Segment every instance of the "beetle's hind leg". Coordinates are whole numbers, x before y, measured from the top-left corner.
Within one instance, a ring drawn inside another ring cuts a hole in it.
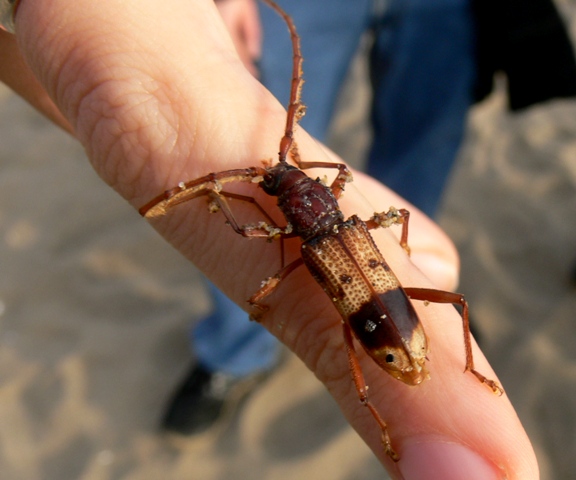
[[[495,394],[500,395],[504,393],[503,389],[496,381],[489,379],[475,369],[473,358],[471,336],[469,321],[468,303],[462,294],[432,289],[403,287],[406,293],[410,299],[435,303],[450,303],[456,305],[460,305],[462,308],[461,316],[462,316],[465,351],[466,362],[464,371],[469,371],[482,383],[488,386]]]
[[[375,408],[370,402],[367,393],[368,388],[366,384],[358,358],[355,350],[352,333],[348,324],[343,323],[343,331],[346,348],[348,356],[349,366],[350,372],[361,403],[369,410],[381,429],[382,434],[381,437],[383,447],[386,454],[395,462],[399,461],[399,456],[392,447],[387,425]]]

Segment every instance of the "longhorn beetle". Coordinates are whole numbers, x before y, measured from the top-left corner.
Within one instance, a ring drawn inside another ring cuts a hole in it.
[[[407,242],[409,211],[391,207],[387,212],[377,213],[365,222],[355,215],[345,220],[337,201],[352,176],[346,165],[323,162],[302,162],[293,137],[295,127],[306,110],[300,99],[302,83],[302,59],[299,36],[291,18],[271,0],[263,0],[281,16],[288,26],[293,48],[293,70],[285,133],[281,140],[278,163],[212,173],[192,181],[184,182],[153,199],[138,210],[147,218],[164,215],[174,206],[201,196],[209,197],[211,211],[221,211],[235,232],[244,236],[283,240],[294,237],[301,238],[301,257],[284,266],[273,276],[266,279],[260,288],[247,302],[261,313],[250,316],[255,319],[268,308],[260,302],[274,291],[285,277],[303,264],[332,300],[343,321],[343,331],[351,375],[362,404],[367,407],[381,429],[384,450],[396,462],[399,458],[392,447],[386,424],[368,398],[366,385],[355,349],[354,337],[380,367],[397,379],[409,385],[419,385],[428,375],[425,363],[428,350],[427,337],[410,300],[461,305],[462,313],[466,362],[464,368],[499,395],[504,391],[495,381],[488,379],[474,368],[471,345],[467,303],[463,295],[434,289],[402,287],[369,234],[372,229],[400,225],[402,230],[400,243],[409,254]],[[223,185],[232,182],[256,182],[266,194],[277,197],[277,204],[288,223],[280,228],[252,198],[223,190]],[[254,203],[267,219],[255,225],[238,225],[226,198]],[[330,186],[307,176],[302,170],[309,168],[335,168],[339,172]],[[287,163],[289,153],[298,167]]]

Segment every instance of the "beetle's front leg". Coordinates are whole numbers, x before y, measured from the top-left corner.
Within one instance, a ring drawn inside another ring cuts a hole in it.
[[[213,191],[208,194],[209,200],[209,209],[211,213],[221,212],[225,217],[227,222],[233,229],[237,233],[245,237],[252,238],[266,238],[270,240],[276,239],[281,237],[286,238],[292,237],[292,226],[289,224],[283,228],[277,226],[266,212],[253,197],[246,196],[228,192],[223,192]],[[240,225],[236,219],[226,199],[229,198],[246,202],[252,204],[265,216],[268,221],[261,221],[254,224]]]
[[[403,249],[410,255],[411,251],[408,245],[408,229],[410,213],[405,209],[397,209],[391,206],[387,212],[375,213],[370,219],[365,222],[368,228],[368,229],[383,228],[388,228],[394,225],[401,225],[402,229],[400,243]]]

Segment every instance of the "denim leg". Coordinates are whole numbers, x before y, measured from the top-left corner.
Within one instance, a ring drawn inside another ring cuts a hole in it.
[[[213,304],[213,312],[194,326],[191,331],[191,339],[198,361],[210,370],[222,372],[237,376],[243,376],[259,371],[270,369],[278,362],[279,342],[266,329],[256,322],[249,320],[248,314],[232,301],[210,282],[206,282]]]
[[[376,37],[370,61],[374,93],[372,116],[374,139],[369,156],[367,172],[378,179],[429,215],[434,216],[464,134],[467,111],[472,103],[472,90],[475,72],[474,55],[474,28],[468,0],[447,0],[435,2],[414,0],[391,0],[388,9],[377,24]]]
[[[337,102],[338,95],[363,32],[367,29],[372,8],[372,0],[280,0],[279,3],[293,19],[300,37],[303,57],[304,86],[302,92],[302,99],[307,108],[307,112],[301,123],[308,133],[320,140],[324,140]],[[268,6],[260,4],[260,10],[263,29],[263,50],[259,66],[262,83],[286,106],[289,98],[290,84],[292,73],[292,48],[287,29],[281,18]]]

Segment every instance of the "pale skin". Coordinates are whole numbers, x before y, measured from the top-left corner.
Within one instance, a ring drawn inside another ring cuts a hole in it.
[[[92,164],[102,178],[136,209],[165,189],[210,172],[251,166],[275,157],[285,121],[285,110],[244,67],[212,0],[137,1],[111,0],[105,4],[83,0],[22,1],[17,17],[17,45],[2,31],[0,46],[1,58],[24,58],[30,67],[16,60],[0,69],[1,78],[61,126],[73,132],[84,146]],[[464,360],[461,319],[453,306],[416,305],[431,343],[428,365],[432,378],[417,387],[406,386],[383,372],[361,353],[371,400],[388,424],[393,443],[402,460],[395,465],[382,451],[379,431],[369,413],[361,407],[349,376],[340,319],[335,309],[304,268],[298,269],[266,301],[270,308],[262,323],[304,361],[339,403],[344,415],[395,478],[444,478],[503,478],[528,480],[539,478],[533,449],[506,395],[498,397],[469,374],[463,374]],[[236,236],[218,215],[210,215],[202,199],[181,206],[152,224],[159,232],[241,306],[258,289],[261,281],[279,268],[278,246]],[[405,286],[453,289],[457,280],[458,259],[452,243],[433,222],[374,180],[357,173],[353,185],[348,187],[340,205],[347,216],[355,213],[365,218],[392,205],[412,210],[409,242],[413,253],[409,259],[389,230],[374,231],[374,237],[387,260]],[[296,136],[303,160],[336,161],[339,159],[299,128]],[[477,369],[491,378],[497,378],[478,348],[473,347]],[[259,191],[258,198],[266,209],[273,210],[273,201]],[[297,255],[297,244],[289,244],[288,257]],[[251,206],[234,205],[241,212]]]

